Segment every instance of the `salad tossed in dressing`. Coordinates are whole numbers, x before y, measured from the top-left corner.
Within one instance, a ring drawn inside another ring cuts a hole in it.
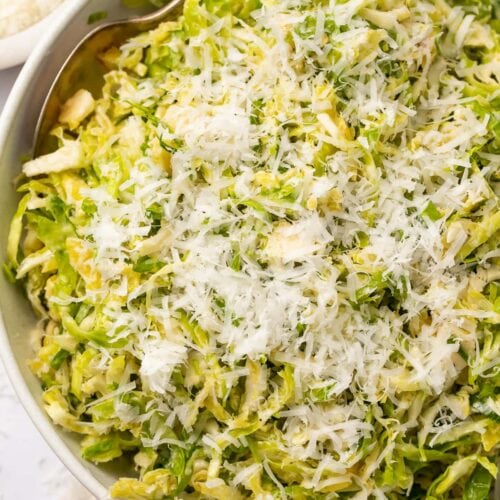
[[[109,70],[100,97],[81,89],[64,106],[54,131],[60,149],[24,163],[19,192],[23,195],[11,226],[5,272],[23,285],[40,320],[30,367],[42,383],[45,410],[56,425],[81,435],[81,456],[97,465],[120,458],[130,465],[130,472],[111,487],[110,496],[123,499],[399,499],[487,499],[494,488],[500,444],[500,22],[494,1],[480,0],[186,0],[183,15],[100,55]]]

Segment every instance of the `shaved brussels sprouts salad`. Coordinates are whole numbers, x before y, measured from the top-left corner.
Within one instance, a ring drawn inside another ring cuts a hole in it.
[[[54,424],[81,435],[81,456],[97,465],[120,458],[130,464],[130,477],[120,478],[110,490],[111,497],[125,499],[399,499],[487,499],[494,488],[500,439],[500,22],[494,1],[480,0],[186,0],[183,15],[98,56],[109,68],[100,97],[81,89],[64,106],[54,131],[60,149],[25,163],[19,189],[22,198],[12,222],[5,271],[12,280],[21,282],[41,321],[33,335],[36,352],[29,365],[43,385],[43,403]]]

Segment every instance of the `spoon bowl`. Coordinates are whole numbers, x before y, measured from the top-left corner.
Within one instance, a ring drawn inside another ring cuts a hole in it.
[[[119,45],[129,38],[153,28],[160,23],[173,18],[181,12],[185,0],[171,0],[163,7],[151,13],[132,18],[122,18],[121,10],[113,11],[113,18],[96,27],[89,23],[89,31],[77,44],[52,78],[53,82],[42,108],[35,133],[34,144],[34,156],[39,156],[53,151],[57,146],[56,139],[50,136],[50,132],[57,121],[61,108],[65,101],[81,88],[90,91],[97,99],[104,83],[104,76],[108,69],[99,58],[98,54],[105,52],[108,48]],[[107,11],[99,11],[94,16],[102,16],[106,13],[106,19],[110,19]]]

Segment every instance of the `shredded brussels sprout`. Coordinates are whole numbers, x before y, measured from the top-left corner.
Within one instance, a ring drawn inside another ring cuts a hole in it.
[[[125,458],[131,465],[130,477],[120,478],[109,492],[114,498],[143,500],[168,498],[259,499],[409,498],[486,500],[494,487],[500,439],[500,208],[500,23],[494,1],[481,0],[185,0],[184,15],[99,56],[109,68],[100,97],[82,89],[66,103],[53,133],[61,144],[57,151],[27,162],[8,245],[7,274],[20,280],[41,320],[31,369],[41,379],[45,409],[55,424],[82,435],[81,456],[97,464]]]

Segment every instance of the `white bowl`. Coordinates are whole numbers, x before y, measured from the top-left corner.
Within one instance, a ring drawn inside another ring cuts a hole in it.
[[[6,259],[6,244],[9,225],[19,200],[14,188],[13,179],[20,173],[22,156],[31,152],[36,119],[49,89],[43,76],[51,65],[60,65],[52,50],[55,40],[66,29],[70,30],[75,41],[81,39],[83,31],[88,29],[80,18],[87,19],[89,10],[95,10],[100,0],[74,0],[66,4],[50,22],[48,31],[36,47],[23,69],[13,89],[0,118],[0,186],[2,194],[0,198],[0,266]],[[21,403],[48,444],[77,479],[94,495],[100,499],[107,498],[107,489],[117,478],[123,468],[116,464],[108,467],[97,467],[80,458],[79,438],[54,426],[42,408],[40,383],[28,368],[27,362],[33,355],[28,335],[38,321],[21,289],[9,283],[0,269],[0,352],[8,374]],[[78,16],[80,31],[73,24]]]
[[[58,19],[64,16],[64,5],[61,5],[52,12],[46,17],[21,32],[15,34],[4,38],[0,38],[0,70],[12,67],[24,63],[35,48],[43,36]]]

